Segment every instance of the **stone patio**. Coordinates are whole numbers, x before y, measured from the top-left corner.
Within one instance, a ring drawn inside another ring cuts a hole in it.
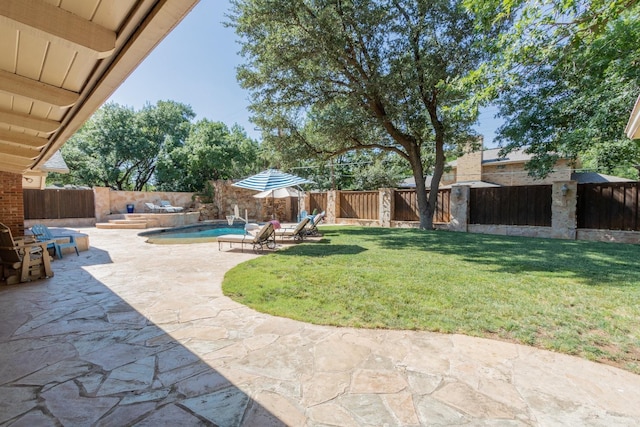
[[[86,228],[78,230],[90,236],[91,248],[77,257],[71,254],[53,263],[55,278],[0,289],[0,425],[15,426],[179,426],[204,425],[233,426],[379,426],[456,425],[552,426],[559,425],[624,426],[640,425],[640,376],[601,364],[523,346],[465,336],[405,331],[361,330],[316,326],[257,313],[223,296],[219,287],[226,270],[257,255],[235,251],[218,251],[216,242],[187,245],[150,245],[137,235],[137,230],[102,230]]]

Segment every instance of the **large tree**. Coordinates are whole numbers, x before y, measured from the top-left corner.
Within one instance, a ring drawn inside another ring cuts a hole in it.
[[[247,137],[246,133],[239,126],[234,126],[230,129],[223,123],[203,119],[193,125],[184,143],[172,149],[158,161],[157,180],[157,185],[159,189],[170,191],[202,191],[208,181],[212,180],[238,178],[256,172],[259,146],[256,142]]]
[[[558,157],[583,158],[586,165],[604,172],[637,176],[632,164],[640,163],[640,146],[624,137],[624,129],[634,102],[640,92],[640,6],[636,0],[548,0],[537,2],[502,0],[469,1],[469,5],[488,18],[511,15],[519,17],[511,31],[503,34],[501,62],[493,68],[499,115],[504,118],[504,124],[498,131],[498,140],[504,147],[504,152],[523,147],[535,157],[527,166],[533,175],[544,176],[550,172]]]
[[[478,26],[474,16],[457,0],[378,0],[374,1],[340,0],[232,0],[231,24],[239,34],[246,63],[239,68],[238,76],[242,86],[252,93],[253,120],[262,129],[265,142],[302,158],[312,156],[335,156],[356,149],[385,150],[395,152],[410,164],[416,183],[421,228],[431,229],[438,188],[445,164],[445,149],[475,137],[471,127],[478,115],[471,83],[479,84],[477,71],[488,55],[484,43],[495,34],[497,26]],[[429,196],[426,191],[425,175],[431,171],[433,175]]]

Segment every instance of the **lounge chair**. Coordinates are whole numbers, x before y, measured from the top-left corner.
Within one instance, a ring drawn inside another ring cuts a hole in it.
[[[51,268],[51,262],[49,254],[47,250],[47,242],[21,243],[17,242],[13,237],[9,228],[0,222],[0,266],[2,267],[0,277],[3,283],[10,284],[15,284],[45,278],[53,277],[54,274]]]
[[[317,227],[320,222],[322,221],[326,214],[324,210],[321,213],[311,216],[309,226],[306,231],[306,235],[311,236],[316,236],[320,235],[319,231]]]
[[[181,207],[172,206],[170,202],[166,200],[160,200],[159,206],[164,210],[167,212],[170,212],[175,213],[183,211],[184,209],[185,208]]]
[[[73,248],[79,257],[79,253],[76,241],[74,235],[53,235],[46,225],[42,224],[36,224],[31,227],[32,233],[39,242],[48,242],[46,249],[53,248],[58,259],[62,259],[63,257],[62,249],[67,248]],[[69,240],[60,244],[59,240],[64,240]]]
[[[145,202],[144,204],[145,206],[145,210],[150,213],[157,213],[161,211],[162,210],[160,206],[154,204],[149,202]]]
[[[275,234],[276,238],[291,238],[297,241],[302,241],[306,233],[305,228],[310,222],[311,218],[307,216],[300,221],[295,227],[275,229]]]
[[[220,251],[223,243],[229,243],[229,247],[232,247],[234,243],[241,244],[241,249],[243,252],[244,245],[252,245],[254,252],[261,252],[265,246],[270,249],[275,249],[275,238],[273,224],[271,223],[267,223],[259,229],[255,234],[246,234],[242,235],[236,234],[229,234],[218,236],[217,239]]]

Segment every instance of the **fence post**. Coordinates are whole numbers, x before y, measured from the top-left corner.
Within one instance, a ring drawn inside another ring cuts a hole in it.
[[[93,187],[94,197],[94,202],[95,218],[96,222],[104,221],[111,212],[110,199],[110,189],[106,187]]]
[[[379,190],[379,221],[381,227],[391,227],[392,214],[394,207],[394,190],[390,188],[383,188]]]
[[[339,211],[338,191],[334,190],[327,191],[327,195],[326,218],[327,223],[334,224],[336,223],[336,216]]]
[[[450,221],[448,227],[450,231],[464,232],[468,232],[469,210],[470,190],[470,186],[466,185],[453,185],[451,189],[450,204]]]
[[[577,197],[577,181],[557,181],[552,183],[552,199],[551,210],[552,224],[551,237],[554,238],[576,240],[577,217],[576,215]]]

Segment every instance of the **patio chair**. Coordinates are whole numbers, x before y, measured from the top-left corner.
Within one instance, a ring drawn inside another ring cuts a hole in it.
[[[306,235],[311,236],[316,236],[320,235],[319,231],[317,227],[319,223],[323,220],[327,212],[323,211],[320,213],[312,216],[310,221],[309,226],[306,231]]]
[[[149,213],[157,213],[161,211],[161,207],[153,203],[147,202],[144,203],[145,207],[145,211],[146,211]]]
[[[20,243],[14,239],[9,228],[0,222],[0,266],[2,267],[0,277],[5,284],[15,284],[45,278],[53,277],[54,274],[51,268],[51,262],[47,247],[48,242]]]
[[[170,212],[175,213],[183,211],[185,209],[182,207],[178,207],[170,205],[172,204],[167,200],[160,200],[159,207],[167,212]]]
[[[294,227],[276,229],[275,234],[276,238],[291,238],[297,241],[302,241],[306,233],[305,228],[310,222],[311,218],[307,216],[304,218]]]
[[[73,248],[79,257],[79,253],[75,237],[76,236],[70,234],[64,235],[53,235],[46,225],[42,224],[36,224],[31,227],[32,233],[39,242],[48,242],[46,249],[53,248],[58,259],[62,259],[63,257],[62,249],[67,248]],[[60,243],[59,240],[63,239],[68,241]]]
[[[269,222],[264,225],[254,234],[246,234],[242,235],[238,234],[229,234],[218,236],[217,239],[220,251],[223,243],[229,243],[229,247],[232,247],[235,242],[241,245],[241,250],[243,251],[245,245],[251,245],[255,253],[261,252],[265,246],[270,249],[274,249],[276,244],[273,224]]]

